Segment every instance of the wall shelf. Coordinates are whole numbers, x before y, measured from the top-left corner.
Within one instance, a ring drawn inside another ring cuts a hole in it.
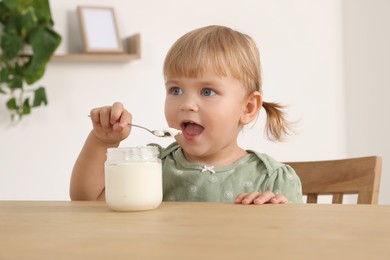
[[[140,34],[136,34],[131,36],[126,39],[127,47],[127,53],[78,53],[62,54],[54,55],[51,59],[51,61],[56,62],[128,62],[132,60],[139,59],[141,56],[140,38]]]
[[[66,54],[64,55],[56,55],[51,58],[51,61],[58,62],[105,62],[103,61],[112,62],[125,62],[140,58],[138,57],[140,56],[133,54]]]

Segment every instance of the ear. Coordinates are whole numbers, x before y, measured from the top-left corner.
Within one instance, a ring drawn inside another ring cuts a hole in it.
[[[254,119],[255,119],[258,114],[258,113],[262,106],[262,97],[260,93],[261,92],[255,91],[249,95],[246,100],[244,109],[243,110],[243,114],[241,115],[240,122],[241,124],[245,125],[249,123]]]

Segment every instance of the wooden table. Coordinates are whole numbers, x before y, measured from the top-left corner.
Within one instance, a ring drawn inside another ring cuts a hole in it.
[[[104,202],[68,202],[0,201],[0,260],[17,259],[133,259],[137,260],[158,259],[321,259],[390,259],[390,205],[341,205],[297,204],[249,206],[219,203],[164,202],[157,210],[138,212],[114,212],[107,208]]]

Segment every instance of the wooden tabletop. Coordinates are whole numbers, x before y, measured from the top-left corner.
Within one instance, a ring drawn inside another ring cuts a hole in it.
[[[140,212],[113,212],[102,202],[68,202],[0,201],[0,259],[139,259],[143,260],[152,259],[327,259],[390,259],[390,205],[339,205],[297,204],[249,206],[220,203],[182,202],[164,202],[158,209]]]

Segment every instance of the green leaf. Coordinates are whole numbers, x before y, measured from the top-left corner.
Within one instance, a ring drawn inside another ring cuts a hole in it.
[[[0,2],[0,22],[3,23],[6,21],[7,17],[7,15],[9,12],[8,8],[5,6],[3,2]]]
[[[24,101],[22,108],[22,110],[19,114],[19,115],[23,116],[21,115],[26,115],[31,113],[31,106],[30,108],[29,98],[26,98]]]
[[[19,4],[20,4],[18,0],[4,0],[2,1],[4,5],[5,6],[10,10],[14,12],[16,12],[18,10]]]
[[[31,32],[29,37],[29,41],[32,47],[35,56],[42,60],[48,61],[60,43],[61,41],[61,36],[48,26],[43,25],[37,27],[33,30]]]
[[[16,74],[9,82],[9,85],[10,89],[19,89],[23,87],[23,78],[19,75]]]
[[[5,15],[4,30],[4,31],[13,35],[20,35],[22,24],[22,13],[17,11],[16,12],[10,11]]]
[[[34,91],[34,96],[33,107],[37,107],[42,105],[42,103],[47,106],[48,102],[44,87],[40,87]]]
[[[24,76],[27,83],[30,84],[34,83],[42,77],[44,73],[46,65],[52,55],[60,43],[62,38],[54,31],[50,28],[46,26],[37,26],[31,33],[29,37],[29,41],[33,50],[33,56],[30,63],[29,62],[24,72]]]
[[[7,101],[6,105],[9,110],[17,110],[18,106],[17,108],[16,98],[14,97],[11,98]]]
[[[20,27],[20,32],[23,37],[26,37],[31,30],[38,25],[38,20],[35,13],[33,9],[32,10],[31,8],[27,10],[27,12],[23,14],[20,18],[20,23],[21,29]]]
[[[5,83],[3,82],[8,82],[8,78],[9,72],[8,67],[7,69],[6,67],[2,69],[0,73],[0,82]]]
[[[36,58],[32,58],[30,62],[26,65],[26,69],[23,74],[27,84],[32,84],[39,80],[44,74],[45,70],[45,65],[47,64],[40,61]]]
[[[1,48],[3,51],[4,56],[8,59],[12,59],[16,57],[19,53],[21,50],[23,46],[23,39],[20,35],[10,34],[6,32],[3,32],[2,40],[1,44]]]
[[[33,84],[43,76],[46,66],[55,50],[61,42],[61,36],[53,30],[53,22],[51,14],[49,0],[0,0],[0,48],[2,53],[0,57],[0,94],[5,94],[8,98],[6,105],[11,115],[12,119],[16,118],[20,119],[25,115],[30,114],[33,108],[38,106],[47,105],[48,101],[44,87],[42,87],[26,90],[25,84]],[[27,48],[31,48],[31,53],[25,53]],[[17,96],[13,93],[16,88]]]
[[[47,0],[34,0],[32,4],[35,10],[35,12],[40,23],[49,24],[47,25],[53,26],[53,23],[50,8],[49,1]]]

